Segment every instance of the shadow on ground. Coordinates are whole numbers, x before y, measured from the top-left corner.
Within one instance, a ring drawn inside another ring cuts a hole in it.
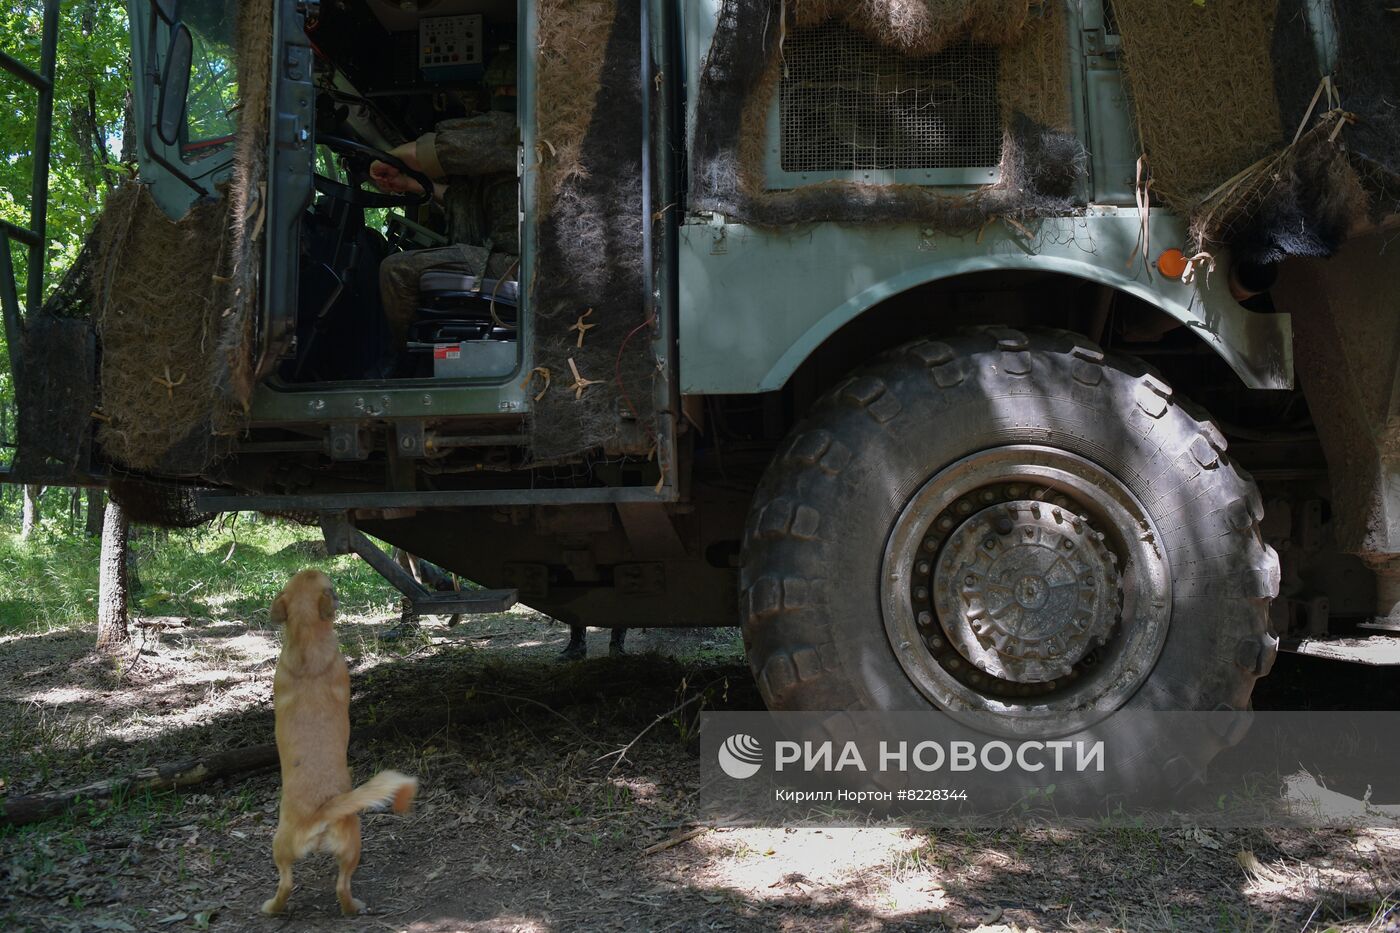
[[[420,776],[423,792],[410,815],[367,814],[356,892],[372,909],[355,927],[409,931],[570,930],[1077,930],[1392,929],[1400,839],[1376,831],[1030,830],[937,833],[891,829],[708,829],[694,824],[699,772],[694,716],[701,709],[748,709],[760,705],[734,632],[633,632],[630,657],[607,658],[607,632],[590,635],[590,661],[557,663],[568,630],[527,612],[511,612],[449,630],[436,622],[400,642],[383,640],[392,618],[351,618],[340,629],[353,674],[352,721],[376,736],[351,747],[357,779],[389,766]],[[335,867],[320,857],[300,863],[290,918],[273,920],[256,913],[276,881],[269,854],[277,807],[278,778],[267,770],[174,794],[144,795],[109,806],[85,805],[60,820],[0,832],[0,928],[7,930],[345,930],[332,890]],[[107,663],[90,658],[90,631],[10,638],[0,645],[0,776],[9,795],[66,787],[150,763],[271,741],[270,689],[278,633],[262,624],[189,622],[171,617],[142,629],[128,654]]]

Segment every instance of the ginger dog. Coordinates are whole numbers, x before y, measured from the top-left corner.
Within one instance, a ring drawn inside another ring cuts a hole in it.
[[[282,792],[278,825],[273,842],[273,858],[280,875],[276,894],[262,905],[264,914],[281,914],[292,891],[292,863],[314,850],[336,855],[339,867],[336,891],[343,914],[350,916],[360,913],[365,906],[351,895],[351,879],[361,854],[360,811],[372,806],[390,804],[395,812],[407,810],[417,790],[417,779],[387,769],[352,791],[347,756],[349,732],[349,675],[332,626],[338,603],[330,578],[316,570],[298,572],[273,602],[271,620],[285,625],[284,641],[274,677],[275,734],[281,764]]]

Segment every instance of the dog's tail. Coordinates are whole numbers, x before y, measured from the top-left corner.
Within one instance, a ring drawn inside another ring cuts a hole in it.
[[[388,805],[398,814],[408,809],[416,793],[418,785],[417,779],[392,770],[384,770],[357,788],[329,799],[317,811],[315,821],[316,826],[325,826],[337,820],[371,807]]]

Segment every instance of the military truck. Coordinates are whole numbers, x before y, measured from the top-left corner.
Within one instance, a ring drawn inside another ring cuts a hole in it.
[[[358,552],[427,612],[490,612],[521,602],[576,626],[741,626],[753,674],[773,710],[972,709],[1066,723],[1086,709],[1243,709],[1281,644],[1367,662],[1394,658],[1400,525],[1394,463],[1400,273],[1396,258],[1396,16],[1379,5],[1311,0],[1021,0],[840,4],[824,0],[130,0],[140,177],[113,194],[79,263],[45,301],[42,157],[30,229],[6,225],[3,245],[30,249],[27,301],[3,268],[5,320],[22,413],[13,481],[104,485],[140,521],[192,526],[221,511],[252,510],[320,523],[334,552]],[[458,593],[428,593],[383,554],[377,541],[408,549],[480,585]],[[58,4],[50,1],[44,61],[0,63],[37,88],[43,154]],[[473,148],[471,126],[502,124],[514,153],[506,170]],[[432,148],[453,132],[468,134],[449,160]],[[408,294],[409,320],[390,322],[385,306]]]

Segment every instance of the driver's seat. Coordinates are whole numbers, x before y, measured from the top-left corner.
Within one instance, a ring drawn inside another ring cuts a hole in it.
[[[408,346],[411,351],[417,344],[436,344],[466,340],[515,340],[517,336],[519,283],[514,280],[488,278],[451,270],[433,269],[423,273],[419,280],[418,319],[409,326]]]
[[[381,285],[387,317],[405,354],[404,376],[421,377],[484,378],[506,376],[514,371],[517,354],[519,283],[513,274],[518,265],[509,257],[482,248],[461,245],[395,254],[381,263]]]

